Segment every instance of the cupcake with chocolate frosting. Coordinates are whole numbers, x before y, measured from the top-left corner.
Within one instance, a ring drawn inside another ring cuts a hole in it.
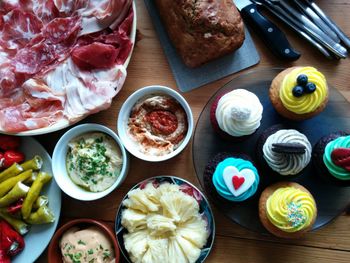
[[[282,126],[277,125],[271,127],[265,131],[263,133],[259,139],[258,146],[258,158],[261,163],[276,173],[283,176],[290,176],[299,174],[309,163],[311,159],[312,147],[309,141],[305,135],[294,129],[283,129]]]
[[[254,133],[260,126],[261,118],[262,120],[263,107],[258,97],[253,93],[244,89],[236,89],[224,94],[218,96],[213,103],[211,108],[210,117],[211,122],[214,129],[222,138],[230,140],[235,139],[241,139]]]
[[[293,120],[304,120],[312,117],[323,111],[326,106],[328,99],[328,88],[325,76],[314,67],[292,67],[280,72],[273,80],[269,92],[269,96],[272,104],[278,113],[284,117]]]
[[[316,169],[321,176],[325,179],[332,182],[345,186],[350,186],[350,135],[348,135],[344,132],[338,131],[323,137],[318,141],[314,147],[313,154],[313,163]]]
[[[316,203],[311,193],[305,188],[299,184],[292,182],[280,182],[266,188],[262,193],[259,202],[259,216],[262,223],[269,232],[276,236],[284,238],[298,238],[302,236],[312,228],[317,216],[317,208]]]

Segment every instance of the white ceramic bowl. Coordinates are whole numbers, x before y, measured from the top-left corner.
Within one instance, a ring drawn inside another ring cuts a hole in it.
[[[55,180],[62,191],[71,197],[76,199],[81,200],[87,201],[94,200],[101,198],[109,194],[121,184],[124,180],[128,173],[129,163],[128,156],[121,141],[114,131],[102,125],[96,124],[83,124],[74,127],[66,132],[60,139],[57,143],[54,150],[52,160],[52,167],[53,173]],[[107,134],[113,138],[119,146],[122,156],[122,160],[123,162],[121,171],[119,176],[112,186],[105,190],[100,192],[91,192],[84,189],[75,184],[71,179],[68,174],[66,168],[66,159],[68,148],[68,142],[74,138],[80,135],[90,132],[95,132],[93,131],[98,131]]]
[[[164,86],[155,85],[145,87],[138,90],[129,96],[122,106],[119,112],[118,118],[117,125],[118,134],[125,147],[131,154],[140,159],[147,161],[153,162],[157,162],[167,160],[175,156],[181,152],[186,146],[190,140],[193,130],[193,115],[190,107],[186,100],[182,97],[179,93],[172,89]],[[161,156],[153,156],[145,154],[140,151],[135,147],[135,143],[129,135],[127,130],[128,126],[127,126],[131,111],[137,101],[146,96],[152,94],[164,94],[170,96],[179,102],[185,111],[187,116],[188,124],[188,130],[186,135],[184,139],[180,145],[172,152],[168,154]]]

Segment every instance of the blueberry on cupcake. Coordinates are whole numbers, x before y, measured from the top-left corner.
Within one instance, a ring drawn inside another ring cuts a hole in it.
[[[285,129],[280,125],[275,125],[264,131],[259,139],[258,146],[258,158],[261,163],[276,173],[283,176],[290,176],[299,174],[309,163],[311,159],[312,147],[309,141],[305,135],[294,129]]]
[[[344,186],[350,186],[350,136],[344,132],[339,131],[330,134],[321,138],[316,144],[313,151],[313,162],[319,174],[324,178],[329,181],[331,181]]]
[[[213,103],[211,108],[210,117],[211,122],[214,129],[222,138],[231,140],[234,139],[241,139],[254,133],[259,128],[262,117],[263,107],[258,97],[253,93],[244,89],[235,89],[225,94],[218,96]]]
[[[220,153],[213,158],[207,165],[204,174],[204,178],[210,185],[210,189],[215,190],[214,195],[219,196],[229,201],[236,202],[244,201],[253,196],[257,191],[260,179],[258,172],[256,168],[246,155],[235,155],[224,153]]]

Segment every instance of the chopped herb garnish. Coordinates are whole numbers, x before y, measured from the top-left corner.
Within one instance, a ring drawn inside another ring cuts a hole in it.
[[[82,245],[86,245],[86,243],[81,240],[80,239],[77,243]]]
[[[90,249],[87,251],[89,255],[93,254],[93,252],[94,254],[93,249]]]

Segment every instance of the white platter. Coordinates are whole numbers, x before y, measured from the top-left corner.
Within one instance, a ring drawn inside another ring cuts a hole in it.
[[[56,229],[59,220],[61,208],[61,192],[53,177],[47,185],[45,185],[41,193],[49,198],[49,207],[53,212],[55,216],[55,221],[52,223],[40,225],[32,225],[28,233],[24,236],[25,242],[25,249],[11,259],[13,263],[23,263],[34,262],[43,252],[49,243]],[[22,137],[20,150],[25,154],[27,161],[37,155],[41,156],[43,160],[43,166],[41,170],[50,173],[52,176],[51,157],[43,147],[43,146],[34,139],[30,137]]]
[[[67,121],[69,120],[63,119],[50,126],[37,129],[31,130],[15,133],[6,133],[8,134],[22,136],[31,136],[45,134],[60,130],[72,125],[87,117],[89,115],[88,114],[72,122]],[[129,55],[124,64],[123,64],[126,69],[128,65],[129,64],[134,47],[135,43],[136,34],[137,18],[135,1],[133,1],[133,6],[132,4],[134,14],[133,19],[133,21],[130,35],[130,39],[133,44]],[[1,133],[5,133],[7,132],[1,131],[0,132]]]

